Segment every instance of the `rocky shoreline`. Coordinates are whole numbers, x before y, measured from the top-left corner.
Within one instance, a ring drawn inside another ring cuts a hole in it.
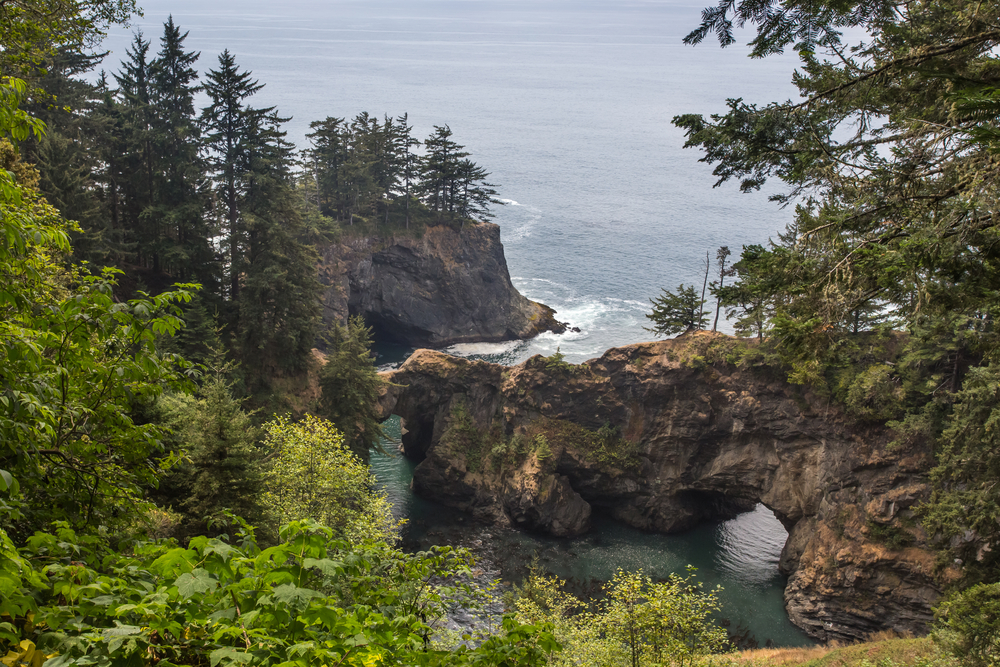
[[[725,343],[726,338],[704,334],[618,348],[579,366],[537,356],[512,368],[420,350],[387,378],[391,383],[382,396],[381,411],[403,418],[405,454],[421,462],[414,473],[414,491],[497,524],[569,536],[587,531],[592,510],[600,507],[631,526],[662,532],[682,531],[704,521],[730,517],[761,502],[775,513],[789,532],[779,566],[789,577],[784,599],[791,620],[816,640],[856,640],[882,628],[921,633],[932,619],[931,609],[951,571],[938,572],[925,535],[913,517],[913,506],[929,494],[925,473],[933,462],[929,449],[913,446],[888,447],[892,435],[879,427],[857,424],[827,402],[783,381],[781,374],[765,367],[742,368],[713,359],[710,348]]]
[[[511,282],[497,224],[480,222],[457,229],[447,225],[429,226],[420,233],[396,233],[347,236],[340,242],[321,248],[318,278],[326,288],[322,300],[324,321],[344,321],[350,315],[361,315],[374,330],[376,338],[411,346],[444,347],[458,343],[491,342],[530,338],[544,331],[563,332],[567,324],[556,321],[554,309],[521,296]]]

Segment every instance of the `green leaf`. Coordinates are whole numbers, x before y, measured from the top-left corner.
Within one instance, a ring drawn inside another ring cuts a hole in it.
[[[304,567],[308,569],[315,568],[319,569],[325,576],[334,577],[342,574],[344,566],[342,562],[329,559],[320,559],[306,558],[303,562]]]
[[[310,589],[297,587],[291,584],[279,585],[273,589],[273,598],[278,601],[294,607],[306,605],[310,599],[324,596],[320,593]]]
[[[0,469],[0,491],[6,491],[10,490],[14,487],[15,481],[12,475],[6,470]]]
[[[208,572],[201,568],[197,568],[189,573],[182,574],[175,582],[179,594],[185,598],[188,598],[196,594],[208,592],[215,590],[218,586],[218,581]]]
[[[210,655],[210,663],[211,667],[216,667],[220,664],[249,664],[253,659],[253,655],[247,652],[238,650],[232,647],[225,647],[212,651]]]

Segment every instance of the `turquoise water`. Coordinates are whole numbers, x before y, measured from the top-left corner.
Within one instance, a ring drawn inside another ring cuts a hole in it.
[[[570,581],[571,589],[579,595],[597,592],[600,583],[609,580],[617,569],[642,570],[656,580],[674,572],[684,574],[688,565],[696,566],[698,579],[708,588],[722,585],[720,619],[726,619],[730,633],[752,637],[759,645],[795,646],[813,643],[789,622],[783,608],[784,577],[778,572],[778,559],[787,534],[773,514],[762,506],[728,521],[704,525],[681,534],[667,536],[639,531],[605,516],[595,515],[591,532],[573,539],[552,538],[503,528],[478,526],[463,514],[411,494],[409,486],[415,464],[400,455],[388,456],[372,451],[371,466],[394,505],[397,517],[408,519],[404,531],[404,544],[411,549],[444,543],[468,546],[498,569],[502,582],[519,583],[533,561],[552,574]],[[390,437],[398,437],[399,421],[395,417],[385,424]],[[386,449],[392,451],[392,441],[386,441]]]

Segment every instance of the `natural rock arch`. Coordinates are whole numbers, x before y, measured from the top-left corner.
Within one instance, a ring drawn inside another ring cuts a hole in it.
[[[926,537],[913,518],[912,507],[926,496],[930,451],[918,446],[889,447],[890,435],[884,429],[859,425],[831,405],[765,367],[744,370],[725,363],[709,364],[701,353],[718,338],[705,334],[614,349],[576,368],[537,356],[513,368],[421,350],[387,377],[392,383],[382,396],[382,412],[402,417],[404,453],[420,462],[413,475],[416,493],[472,512],[481,518],[560,535],[578,534],[587,530],[592,507],[602,507],[631,526],[662,532],[683,530],[709,519],[727,518],[763,502],[790,531],[779,565],[789,577],[785,598],[791,620],[816,639],[857,639],[883,628],[917,632],[925,630],[940,591]],[[549,456],[540,456],[540,437]]]

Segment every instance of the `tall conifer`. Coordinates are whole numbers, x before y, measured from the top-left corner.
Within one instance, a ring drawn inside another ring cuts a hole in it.
[[[242,253],[244,242],[240,211],[240,200],[243,193],[243,177],[249,169],[248,153],[244,144],[251,115],[243,102],[263,87],[246,71],[240,72],[233,56],[227,49],[219,57],[219,69],[208,72],[205,88],[211,104],[202,111],[201,122],[206,133],[203,144],[210,154],[209,163],[215,177],[216,189],[222,208],[228,254],[229,299],[234,302],[239,297],[240,277],[244,261]]]
[[[158,55],[151,65],[151,101],[154,107],[154,145],[159,168],[157,196],[152,209],[156,218],[163,221],[160,244],[172,274],[184,280],[191,276],[201,282],[207,293],[211,295],[218,293],[218,274],[210,241],[212,234],[207,221],[207,194],[200,185],[204,178],[204,165],[199,156],[199,129],[195,117],[194,96],[197,91],[197,73],[193,67],[200,53],[183,49],[186,35],[175,25],[171,16],[165,24]]]

